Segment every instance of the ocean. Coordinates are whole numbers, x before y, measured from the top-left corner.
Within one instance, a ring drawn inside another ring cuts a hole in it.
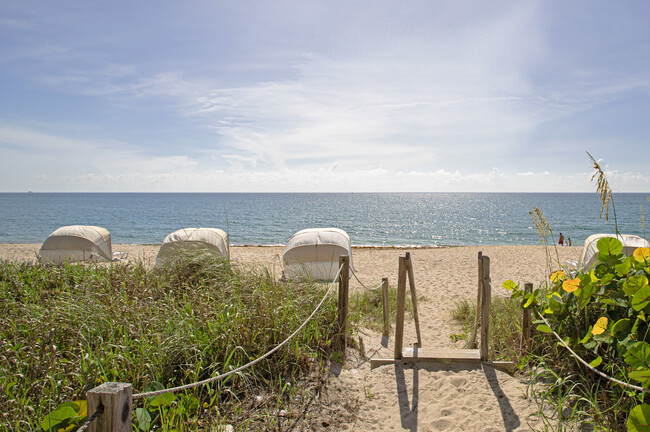
[[[40,243],[59,226],[78,224],[103,226],[111,232],[113,243],[138,244],[160,244],[167,234],[183,227],[215,227],[228,231],[232,245],[284,245],[294,233],[304,228],[335,227],[346,230],[355,246],[392,246],[405,247],[525,244],[541,244],[530,213],[534,206],[542,210],[552,229],[556,240],[561,231],[575,245],[581,245],[589,234],[614,232],[614,220],[611,208],[608,222],[599,218],[601,204],[597,193],[267,193],[0,193],[0,243]],[[614,195],[619,232],[646,237],[642,211],[650,213],[650,204],[646,199],[647,194],[620,193]]]

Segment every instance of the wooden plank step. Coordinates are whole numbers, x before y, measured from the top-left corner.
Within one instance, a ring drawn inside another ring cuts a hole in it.
[[[402,358],[405,361],[411,361],[415,360],[420,361],[439,361],[443,362],[454,361],[479,362],[481,359],[480,354],[480,350],[476,349],[433,349],[407,348],[403,351]]]

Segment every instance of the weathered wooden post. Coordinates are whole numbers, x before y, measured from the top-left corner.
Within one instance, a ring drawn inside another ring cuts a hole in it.
[[[414,321],[415,323],[417,339],[417,347],[421,348],[422,344],[420,328],[419,321],[417,305],[417,299],[415,287],[413,268],[410,252],[407,252],[406,255],[405,260],[408,266],[408,271],[409,285],[411,293],[412,304]]]
[[[383,320],[383,329],[382,336],[388,336],[390,332],[390,314],[389,297],[388,286],[389,288],[388,278],[382,278],[382,283],[381,287],[382,291]]]
[[[530,336],[531,331],[532,309],[526,309],[523,311],[522,322],[521,349],[521,350],[530,351],[531,347],[531,343]],[[524,288],[524,294],[531,293],[533,289],[533,283],[525,283]]]
[[[403,341],[405,310],[406,280],[406,257],[399,257],[398,284],[397,290],[396,319],[396,327],[394,345],[395,343],[394,352],[394,359],[398,360],[402,359]]]
[[[482,262],[482,276],[481,283],[482,281],[481,300],[480,304],[481,306],[481,329],[480,356],[482,361],[489,361],[489,331],[490,309],[491,296],[490,275],[490,259],[486,256],[482,256],[481,260]]]
[[[86,392],[87,400],[87,410],[89,417],[93,415],[99,406],[103,406],[103,413],[96,418],[89,426],[87,430],[91,432],[129,432],[131,429],[132,405],[132,388],[131,384],[127,383],[107,382]]]
[[[338,321],[340,336],[340,340],[341,358],[343,364],[346,358],[347,336],[347,323],[349,294],[349,256],[339,256],[339,265],[341,269],[339,277],[339,285],[338,308],[339,316]]]
[[[471,335],[465,348],[474,349],[476,345],[476,341],[477,333],[479,325],[480,307],[481,302],[482,284],[483,270],[482,268],[483,264],[482,259],[482,253],[480,250],[478,253],[478,282],[477,297],[476,310],[473,330]]]

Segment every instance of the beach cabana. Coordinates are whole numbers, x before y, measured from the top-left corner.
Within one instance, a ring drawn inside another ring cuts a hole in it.
[[[183,228],[169,234],[165,238],[157,256],[155,266],[158,267],[164,264],[167,259],[180,253],[185,253],[193,251],[206,251],[224,257],[229,257],[229,252],[228,235],[223,230],[215,228]]]
[[[650,248],[650,241],[635,235],[597,234],[591,235],[585,240],[581,258],[579,262],[582,269],[587,271],[591,269],[591,268],[597,260],[598,252],[597,243],[601,238],[608,237],[616,238],[622,242],[623,246],[623,250],[622,252],[628,256],[631,256],[637,248],[642,247]]]
[[[353,269],[350,236],[344,231],[337,228],[315,228],[301,230],[292,236],[286,246],[283,256],[283,264],[286,278],[307,278],[317,281],[333,281],[338,273],[339,265],[339,256],[346,255],[350,257],[350,277],[353,273]]]
[[[111,261],[112,257],[111,233],[105,228],[94,226],[73,225],[59,228],[49,235],[39,250],[38,257],[39,262],[45,263],[62,264],[65,262],[90,262]]]

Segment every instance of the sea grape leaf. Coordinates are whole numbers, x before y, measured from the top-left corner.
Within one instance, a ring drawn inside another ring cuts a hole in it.
[[[136,418],[138,429],[142,431],[146,431],[150,430],[151,423],[152,419],[149,413],[146,409],[142,408],[137,408],[135,414],[136,414]]]
[[[624,355],[624,359],[626,363],[630,365],[634,369],[650,369],[650,344],[644,341],[640,341],[631,346]]]
[[[630,277],[624,282],[622,287],[625,294],[631,297],[635,295],[640,289],[648,285],[648,280],[646,276],[642,275],[636,275]]]
[[[650,432],[650,405],[646,404],[641,404],[634,407],[630,412],[628,418],[627,424],[628,432]]]
[[[160,395],[159,395],[153,399],[150,403],[150,406],[153,407],[168,406],[172,404],[176,399],[176,396],[172,393],[165,393]]]
[[[160,382],[156,381],[151,381],[145,385],[144,392],[146,393],[155,391],[164,390],[165,388]],[[150,396],[145,399],[150,402],[156,398],[156,396]]]
[[[611,273],[609,273],[604,276],[603,277],[600,282],[604,286],[608,285],[614,278],[614,275]]]
[[[641,383],[645,383],[650,380],[650,369],[646,369],[644,370],[640,370],[632,371],[627,375],[631,378]]]
[[[536,327],[537,330],[543,333],[552,333],[552,330],[547,325],[541,324]]]
[[[587,342],[583,343],[583,345],[586,349],[590,350],[595,349],[598,345],[598,341],[597,341],[593,339]]]
[[[79,413],[80,408],[78,404],[74,402],[69,402],[71,401],[62,403],[55,408],[60,409],[65,407],[69,407],[75,410],[75,413]]]
[[[618,265],[623,263],[626,259],[627,258],[625,254],[619,253],[620,254],[606,255],[601,255],[599,256],[599,260],[604,263],[610,267],[614,268]]]
[[[611,330],[611,334],[619,340],[623,340],[630,335],[630,331],[632,327],[632,322],[630,318],[625,318],[619,320],[613,324]]]
[[[594,368],[599,366],[602,362],[603,360],[601,356],[599,356],[588,364],[593,367],[595,367]]]
[[[569,279],[564,281],[562,285],[562,288],[567,292],[575,292],[580,286],[580,282],[581,282],[579,278],[575,278],[573,279]]]
[[[599,279],[603,278],[605,275],[609,273],[609,268],[606,264],[602,263],[599,263],[594,267],[593,272],[594,276]]]
[[[522,308],[525,309],[529,309],[535,305],[537,295],[537,291],[534,291],[536,292],[526,294],[522,300]]]
[[[635,250],[633,254],[634,259],[638,262],[643,263],[649,264],[650,262],[650,248],[642,247],[640,247]]]
[[[639,311],[646,307],[650,302],[650,285],[646,285],[635,293],[632,298],[631,305],[634,310]]]
[[[61,427],[66,427],[69,422],[73,417],[77,416],[77,411],[68,405],[63,407],[57,408],[44,417],[42,421],[41,426],[45,432],[46,431],[55,430]]]
[[[503,282],[502,287],[510,291],[512,291],[518,287],[518,286],[514,281],[510,280],[505,280],[507,281]]]
[[[611,237],[604,237],[599,239],[596,245],[600,255],[615,255],[621,253],[623,249],[623,246],[621,241],[615,238]]]
[[[580,300],[578,305],[580,309],[584,309],[590,301],[597,287],[592,283],[587,283],[582,289],[580,293]]]
[[[618,276],[622,277],[628,274],[632,266],[632,261],[628,258],[622,263],[615,266],[615,271]]]
[[[559,270],[551,274],[550,277],[551,282],[556,283],[560,281],[566,277],[566,276],[564,272],[565,271]]]

